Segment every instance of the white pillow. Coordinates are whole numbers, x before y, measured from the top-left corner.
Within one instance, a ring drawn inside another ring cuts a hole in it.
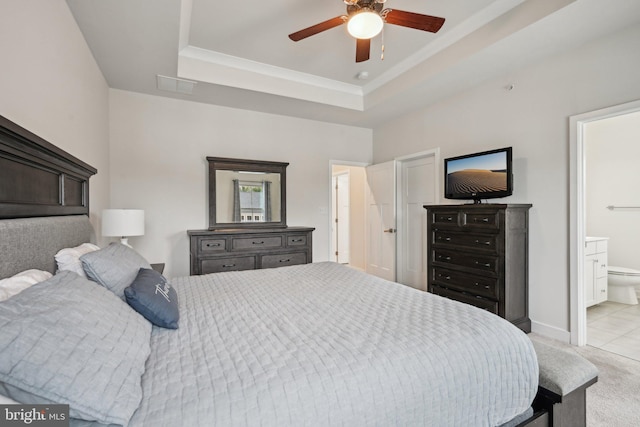
[[[57,262],[58,271],[71,271],[83,277],[87,277],[84,271],[80,258],[84,254],[101,249],[99,247],[90,243],[84,243],[76,247],[61,249],[55,256],[56,264]]]
[[[52,277],[52,274],[46,271],[31,269],[19,273],[9,278],[0,280],[0,301],[4,301],[37,283],[42,282]]]
[[[2,395],[0,395],[0,405],[5,405],[18,404],[20,403],[7,397]]]

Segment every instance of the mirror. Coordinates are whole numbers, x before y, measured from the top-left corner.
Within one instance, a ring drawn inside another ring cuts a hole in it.
[[[209,164],[209,229],[229,228],[286,227],[286,168],[289,163],[207,157]]]

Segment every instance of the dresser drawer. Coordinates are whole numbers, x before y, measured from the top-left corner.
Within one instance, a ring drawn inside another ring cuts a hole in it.
[[[474,295],[478,295],[497,300],[499,296],[498,286],[498,282],[497,278],[487,277],[460,272],[443,268],[436,267],[432,269],[432,283],[444,287],[460,291],[464,291]]]
[[[308,262],[307,257],[305,252],[297,252],[295,253],[289,253],[277,254],[265,255],[261,257],[261,268],[273,268],[293,265],[304,264]]]
[[[199,246],[200,252],[205,253],[223,251],[226,249],[226,239],[200,239]]]
[[[499,225],[500,213],[496,211],[480,212],[468,211],[461,212],[461,216],[462,214],[461,225],[464,227],[479,227],[494,230],[499,230]]]
[[[439,225],[458,225],[458,211],[438,211],[433,213],[432,212],[431,220],[432,224]]]
[[[232,250],[259,250],[265,248],[275,248],[283,246],[283,239],[281,235],[276,236],[261,236],[246,238],[232,238],[232,245],[231,243]]]
[[[452,266],[460,266],[497,274],[499,259],[495,256],[485,256],[472,253],[457,252],[448,250],[434,249],[432,252],[432,261],[451,265]]]
[[[438,295],[461,302],[466,303],[491,312],[498,315],[498,302],[479,297],[437,286],[438,285],[431,285],[429,289],[431,293]]]
[[[433,239],[432,243],[446,245],[454,245],[458,247],[464,247],[474,249],[485,250],[495,252],[497,248],[497,242],[498,238],[497,234],[485,234],[463,233],[452,231],[436,229],[433,234]]]
[[[294,235],[292,236],[287,236],[287,246],[306,246],[307,244],[307,236],[305,235]]]
[[[257,269],[256,256],[243,256],[241,257],[226,258],[204,259],[200,260],[200,267],[201,271],[200,274],[204,274],[227,271],[235,271]]]

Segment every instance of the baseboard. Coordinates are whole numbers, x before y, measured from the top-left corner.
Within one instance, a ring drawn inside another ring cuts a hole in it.
[[[535,321],[531,320],[531,332],[550,338],[566,343],[570,343],[571,337],[570,332],[559,328]]]

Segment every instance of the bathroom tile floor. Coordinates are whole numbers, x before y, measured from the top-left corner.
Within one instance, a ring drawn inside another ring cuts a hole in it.
[[[587,344],[592,346],[636,360],[640,361],[640,305],[630,305],[606,301],[606,302],[587,308]]]

